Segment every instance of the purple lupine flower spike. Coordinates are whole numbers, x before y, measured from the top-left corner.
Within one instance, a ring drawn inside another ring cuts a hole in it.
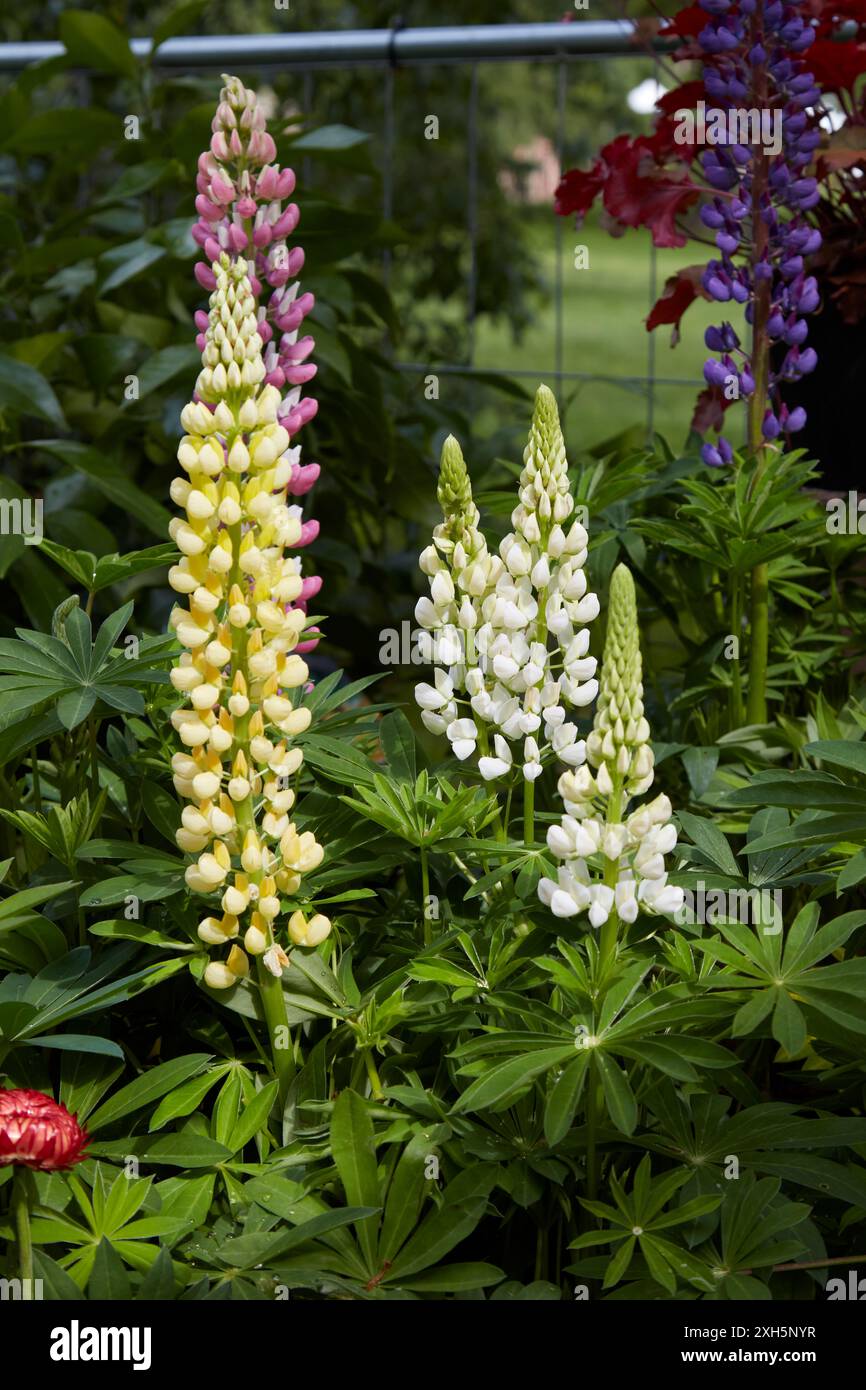
[[[702,278],[703,288],[716,302],[745,304],[745,316],[759,340],[755,352],[767,353],[770,343],[788,348],[777,370],[767,367],[762,437],[767,441],[802,429],[807,419],[801,406],[789,412],[779,399],[779,382],[793,382],[816,367],[817,354],[805,345],[808,334],[807,316],[819,305],[816,279],[808,275],[805,260],[821,246],[821,235],[804,216],[820,198],[816,179],[805,174],[821,136],[809,111],[821,95],[801,56],[814,40],[814,31],[800,12],[802,0],[698,0],[710,18],[697,38],[707,58],[703,76],[708,92],[720,107],[743,118],[751,108],[778,122],[782,138],[761,149],[730,140],[705,151],[701,158],[704,175],[717,194],[701,211],[701,220],[714,235],[720,255],[709,262]],[[703,374],[709,383],[748,398],[756,392],[756,369],[729,322],[707,330],[706,345],[717,356],[706,361]],[[712,467],[729,462],[733,454],[728,440],[704,444],[701,457]],[[753,248],[752,261],[734,260],[744,244]]]

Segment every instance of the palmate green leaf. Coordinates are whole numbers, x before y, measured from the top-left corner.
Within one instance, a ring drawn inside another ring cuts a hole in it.
[[[161,1063],[120,1089],[91,1116],[87,1129],[92,1133],[158,1100],[188,1079],[202,1071],[212,1059],[212,1053],[196,1053]]]
[[[496,1177],[496,1170],[490,1166],[480,1165],[459,1173],[445,1189],[441,1206],[426,1217],[415,1233],[403,1247],[382,1281],[386,1285],[400,1285],[403,1280],[435,1265],[472,1232],[487,1209],[489,1195]]]
[[[0,730],[4,731],[11,728],[18,722],[63,694],[64,687],[63,683],[42,678],[0,676]]]
[[[125,1054],[118,1044],[107,1039],[84,1034],[57,1034],[41,1036],[31,1036],[21,1040],[24,1045],[54,1050],[69,1051],[125,1059]]]
[[[85,1296],[84,1292],[57,1262],[37,1248],[33,1253],[34,1271],[35,1277],[42,1281],[44,1298],[49,1301],[59,1301],[66,1302],[83,1300]]]
[[[168,1248],[162,1245],[156,1259],[142,1281],[134,1301],[164,1301],[173,1300],[175,1296],[175,1276]]]
[[[396,1165],[387,1193],[378,1247],[377,1263],[380,1268],[387,1262],[392,1263],[397,1253],[415,1227],[422,1210],[428,1185],[426,1174],[427,1161],[435,1144],[434,1135],[437,1131],[427,1130],[414,1135],[404,1149]],[[437,1130],[440,1135],[448,1134],[444,1126]]]
[[[574,1057],[574,1044],[570,1043],[549,1047],[535,1047],[525,1055],[511,1058],[496,1064],[471,1083],[458,1099],[452,1108],[451,1113],[458,1114],[484,1109],[501,1108],[538,1077],[555,1066],[563,1064]]]
[[[767,988],[756,992],[743,1004],[734,1017],[731,1030],[733,1037],[745,1036],[754,1031],[771,1013],[776,1002],[774,989]]]
[[[396,710],[384,716],[379,725],[380,741],[392,776],[398,780],[414,783],[417,776],[415,735],[409,722],[402,710]]]
[[[723,873],[736,877],[740,877],[740,869],[724,835],[712,821],[698,817],[686,812],[679,812],[678,818],[695,845],[704,852],[711,863]]]
[[[74,729],[87,718],[96,703],[97,697],[96,690],[91,686],[87,686],[61,696],[56,705],[57,714],[63,727],[69,731]]]
[[[0,691],[4,691],[0,727],[12,725],[26,711],[31,715],[34,708],[49,702],[54,703],[59,724],[71,732],[90,715],[99,700],[110,707],[128,713],[143,713],[144,703],[140,691],[123,688],[115,682],[132,681],[137,683],[163,678],[161,673],[149,672],[140,664],[120,658],[121,667],[111,655],[115,642],[132,615],[133,605],[128,603],[107,618],[98,632],[95,643],[91,644],[91,623],[74,596],[55,613],[57,636],[19,629],[19,641],[7,639],[0,642],[0,670],[29,673],[0,676]]]
[[[131,1284],[123,1262],[117,1254],[108,1238],[103,1236],[98,1245],[88,1283],[88,1295],[91,1300],[110,1301],[128,1301],[132,1295]]]
[[[229,1064],[213,1068],[182,1083],[161,1100],[149,1119],[149,1130],[155,1133],[172,1119],[186,1117],[194,1111],[220,1078],[224,1075],[225,1069]]]
[[[74,888],[76,884],[73,879],[56,883],[45,884],[16,892],[0,901],[0,931],[5,923],[21,914],[26,910],[42,904]]]
[[[866,776],[866,743],[843,740],[829,740],[823,739],[806,744],[803,751],[813,757],[827,763],[845,768]]]
[[[574,1058],[568,1062],[549,1093],[544,1114],[544,1133],[548,1144],[552,1149],[565,1137],[572,1125],[586,1081],[590,1055],[588,1049],[584,1049]]]
[[[181,1132],[177,1134],[165,1134],[155,1139],[144,1136],[109,1142],[94,1141],[89,1148],[93,1155],[118,1161],[129,1155],[137,1157],[141,1163],[175,1167],[183,1169],[208,1168],[228,1162],[232,1157],[230,1149],[205,1135],[191,1132]],[[177,1224],[173,1221],[166,1228],[173,1230]]]
[[[866,876],[866,848],[853,856],[841,870],[837,879],[837,890],[841,892],[855,886],[863,881]]]
[[[495,1266],[483,1263],[457,1263],[443,1265],[426,1273],[401,1278],[400,1287],[416,1292],[435,1294],[469,1291],[500,1283],[505,1277],[504,1272]]]
[[[778,987],[775,991],[776,998],[771,1027],[772,1035],[781,1045],[789,1055],[796,1055],[805,1045],[807,1038],[806,1021],[802,1012],[794,1002],[786,989]]]
[[[61,1061],[61,1079],[60,1100],[83,1123],[105,1093],[122,1072],[122,1065],[93,1054],[66,1054]]]
[[[232,1153],[239,1153],[259,1132],[266,1130],[268,1117],[273,1106],[278,1087],[278,1081],[272,1081],[263,1086],[250,1102],[246,1104],[234,1125],[226,1142]]]
[[[748,806],[757,805],[832,811],[836,810],[859,809],[866,811],[866,788],[853,787],[829,773],[805,771],[801,769],[787,774],[778,772],[757,777],[750,785],[725,793],[724,806]]]
[[[381,1208],[382,1202],[378,1174],[373,1125],[367,1105],[355,1091],[348,1089],[340,1092],[333,1109],[330,1130],[331,1151],[339,1174],[348,1205],[356,1207]],[[358,1224],[356,1235],[370,1273],[374,1275],[377,1239],[375,1226],[370,1218]]]
[[[626,1074],[610,1056],[605,1055],[601,1049],[596,1049],[595,1058],[601,1077],[606,1107],[612,1123],[624,1134],[631,1135],[636,1127],[638,1117],[637,1104]]]
[[[187,952],[197,949],[193,942],[177,940],[154,928],[149,928],[143,922],[123,918],[108,920],[88,925],[88,933],[93,936],[115,940],[126,940],[157,947],[163,950],[182,952]]]
[[[866,812],[859,814],[811,814],[807,812],[792,825],[786,829],[769,833],[746,845],[742,852],[750,856],[767,850],[804,845],[829,845],[848,840],[858,843],[866,840]]]

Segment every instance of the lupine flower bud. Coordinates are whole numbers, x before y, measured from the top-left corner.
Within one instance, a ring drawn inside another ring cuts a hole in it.
[[[562,774],[558,786],[566,808],[562,823],[548,828],[547,843],[552,855],[562,863],[556,880],[545,878],[539,882],[538,897],[557,917],[569,917],[587,909],[591,926],[600,927],[615,910],[622,922],[633,922],[639,910],[674,915],[683,903],[683,890],[667,885],[664,857],[676,844],[676,828],[670,820],[671,804],[664,794],[626,815],[628,799],[647,791],[654,777],[649,725],[644,715],[641,659],[635,586],[629,569],[619,564],[611,579],[607,632],[594,727],[586,742],[587,762],[597,770],[594,777],[588,765]]]

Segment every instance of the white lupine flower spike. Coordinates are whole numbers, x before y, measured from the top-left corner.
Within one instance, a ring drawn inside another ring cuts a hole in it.
[[[606,640],[594,727],[586,742],[586,764],[562,773],[557,786],[566,808],[560,824],[549,827],[547,845],[561,865],[556,880],[541,879],[539,897],[556,917],[570,917],[587,909],[591,926],[602,928],[601,961],[609,961],[615,949],[617,922],[632,923],[640,911],[674,917],[684,900],[683,890],[668,884],[664,856],[674,848],[677,839],[670,800],[663,794],[627,814],[630,799],[646,792],[654,780],[649,726],[644,713],[641,657],[634,581],[629,570],[620,564],[612,575]]]
[[[438,494],[444,515],[419,563],[430,582],[430,597],[419,600],[415,619],[430,633],[429,654],[434,666],[434,681],[415,687],[423,724],[433,733],[446,735],[457,758],[467,759],[477,751],[479,769],[484,780],[512,779],[520,768],[524,790],[524,834],[530,844],[534,838],[534,784],[546,765],[557,762],[576,769],[584,763],[587,749],[569,712],[587,707],[597,694],[596,658],[589,656],[589,624],[600,611],[597,597],[589,592],[584,568],[589,537],[581,522],[570,520],[575,507],[569,488],[566,455],[555,398],[546,385],[538,388],[511,531],[492,555],[482,534],[465,463],[457,441],[450,437],[443,446]]]

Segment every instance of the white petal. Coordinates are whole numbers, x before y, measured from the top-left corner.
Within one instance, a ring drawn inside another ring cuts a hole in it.
[[[493,780],[504,775],[510,771],[511,764],[496,758],[490,757],[483,757],[479,759],[479,770],[483,778],[488,781]]]

